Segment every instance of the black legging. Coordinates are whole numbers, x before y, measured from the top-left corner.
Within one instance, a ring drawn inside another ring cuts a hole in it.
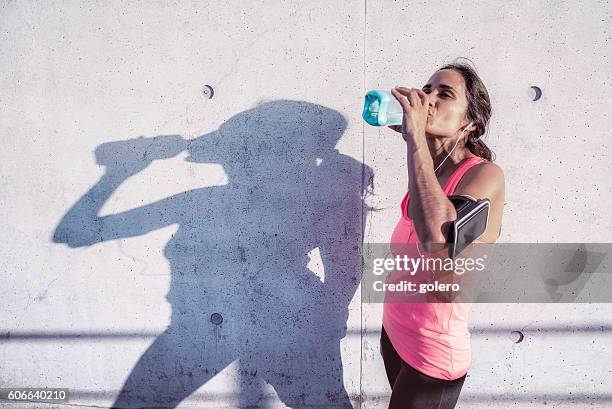
[[[381,334],[381,350],[387,376],[392,389],[389,409],[454,409],[467,374],[455,380],[444,380],[428,376],[415,369],[402,360],[391,343],[383,326]]]

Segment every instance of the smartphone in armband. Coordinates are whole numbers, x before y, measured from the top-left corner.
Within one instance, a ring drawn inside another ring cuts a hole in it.
[[[449,257],[454,259],[458,255],[469,245],[483,235],[487,229],[490,210],[490,203],[489,199],[475,199],[468,195],[451,195],[447,197],[453,204],[456,210],[457,218],[452,224],[448,239],[449,249]]]

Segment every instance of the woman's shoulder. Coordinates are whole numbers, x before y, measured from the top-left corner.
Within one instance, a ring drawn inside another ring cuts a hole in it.
[[[489,191],[502,189],[503,190],[505,177],[503,170],[499,165],[486,159],[470,167],[465,173],[457,185],[457,191],[462,191],[466,189],[470,190],[475,189],[481,190],[482,189]],[[480,158],[474,155],[472,158]]]
[[[472,173],[484,172],[488,174],[494,174],[503,176],[503,171],[501,167],[496,163],[485,158],[473,154],[466,159],[473,161],[481,161],[472,166],[471,166],[470,170],[474,170],[477,171]]]

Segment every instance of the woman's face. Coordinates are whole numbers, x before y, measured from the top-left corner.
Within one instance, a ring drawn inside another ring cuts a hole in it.
[[[462,131],[464,126],[468,124],[467,115],[467,100],[464,80],[461,74],[455,70],[451,69],[444,69],[436,72],[422,89],[427,94],[429,94],[429,115],[427,121],[426,133],[430,135],[454,137]],[[466,133],[475,128],[473,124]]]

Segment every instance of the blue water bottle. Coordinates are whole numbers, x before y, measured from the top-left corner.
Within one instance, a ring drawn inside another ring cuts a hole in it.
[[[371,125],[376,126],[401,125],[403,117],[403,111],[402,107],[395,97],[389,92],[382,90],[372,90],[366,93],[362,116],[365,121]]]

